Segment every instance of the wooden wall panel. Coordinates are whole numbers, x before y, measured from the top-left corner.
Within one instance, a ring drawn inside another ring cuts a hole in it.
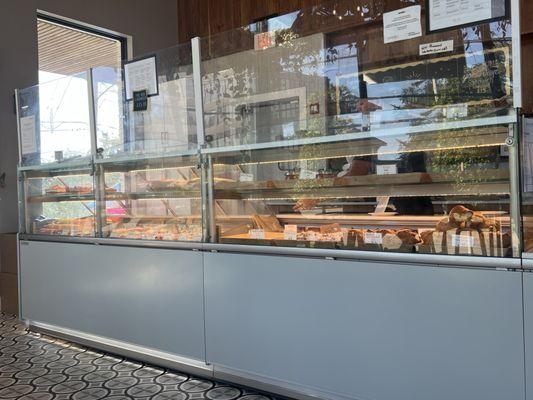
[[[179,32],[179,42],[184,42],[189,40],[195,36],[207,36],[234,29],[251,23],[259,19],[275,14],[286,14],[307,7],[319,4],[321,0],[177,0],[178,4]]]

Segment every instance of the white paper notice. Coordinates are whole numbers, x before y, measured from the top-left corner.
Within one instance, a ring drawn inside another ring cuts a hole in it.
[[[125,77],[125,87],[127,96],[127,100],[133,99],[133,91],[147,90],[148,95],[158,95],[158,85],[156,63],[156,56],[128,63],[124,65]]]
[[[421,15],[421,5],[416,5],[389,12],[383,14],[384,32],[384,43],[390,43],[422,36]]]
[[[453,51],[454,44],[454,40],[447,40],[445,41],[422,44],[419,47],[419,52],[420,56],[449,52]]]
[[[299,179],[304,180],[315,179],[317,175],[317,172],[315,171],[311,171],[306,169],[302,169],[299,174]]]
[[[381,245],[383,242],[383,238],[381,233],[374,233],[368,232],[364,234],[364,243],[367,244],[376,244]]]
[[[37,152],[36,133],[36,123],[35,116],[29,116],[20,118],[20,124],[21,146],[21,152],[23,155],[35,153]]]
[[[463,25],[473,24],[479,21],[487,20],[492,18],[492,0],[429,0],[429,20],[430,30],[433,31]]]

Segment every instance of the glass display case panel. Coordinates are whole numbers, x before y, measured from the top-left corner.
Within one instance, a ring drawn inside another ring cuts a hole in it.
[[[367,250],[452,255],[504,257],[512,256],[509,154],[506,145],[510,127],[506,125],[493,125],[474,128],[410,133],[399,133],[377,136],[370,133],[360,139],[347,141],[313,142],[304,145],[268,148],[247,151],[239,150],[210,154],[214,179],[214,200],[210,206],[215,217],[215,238],[218,243]]]
[[[522,133],[521,137],[522,153],[522,199],[522,217],[523,239],[523,251],[526,253],[533,253],[533,115],[525,115],[522,120]]]
[[[162,50],[137,59],[138,60],[155,57],[156,71],[158,83],[158,93],[149,96],[147,109],[143,111],[134,111],[134,102],[125,95],[125,70],[117,71],[110,68],[98,68],[93,71],[94,98],[97,132],[97,142],[102,157],[106,159],[119,156],[173,154],[179,154],[197,148],[197,139],[191,44],[188,43]]]
[[[398,1],[339,0],[318,5],[203,39],[201,45],[202,67],[202,88],[206,138],[211,147],[227,147],[305,138],[357,133],[395,128],[462,121],[480,118],[499,118],[512,114],[513,98],[511,24],[509,19],[463,28],[459,28],[392,43],[384,43],[383,14],[406,6],[421,5],[423,17],[425,2],[420,0],[406,2]],[[420,45],[446,43],[442,52],[421,55]]]
[[[102,232],[103,237],[131,239],[202,242],[202,214],[201,173],[198,156],[184,156],[133,160],[101,164],[105,196],[103,209]]]
[[[91,136],[89,110],[88,80],[87,73],[59,78],[42,84],[18,91],[18,111],[20,134],[21,166],[34,166],[53,163],[78,162],[91,156]]]
[[[95,237],[96,210],[93,175],[91,167],[80,167],[70,169],[58,170],[39,170],[23,172],[25,197],[25,233],[59,236]]]

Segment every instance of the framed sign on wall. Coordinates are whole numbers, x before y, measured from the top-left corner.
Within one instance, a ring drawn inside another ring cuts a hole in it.
[[[509,0],[426,0],[426,8],[427,30],[430,33],[474,25],[494,21],[508,17],[510,13],[509,6]]]

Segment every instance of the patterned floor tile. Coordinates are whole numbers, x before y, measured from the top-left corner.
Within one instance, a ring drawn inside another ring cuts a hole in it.
[[[0,313],[0,399],[43,400],[130,400],[134,399],[149,400],[276,400],[275,398],[225,384],[198,378],[181,373],[160,368],[89,349],[76,344],[28,331],[15,317]]]

